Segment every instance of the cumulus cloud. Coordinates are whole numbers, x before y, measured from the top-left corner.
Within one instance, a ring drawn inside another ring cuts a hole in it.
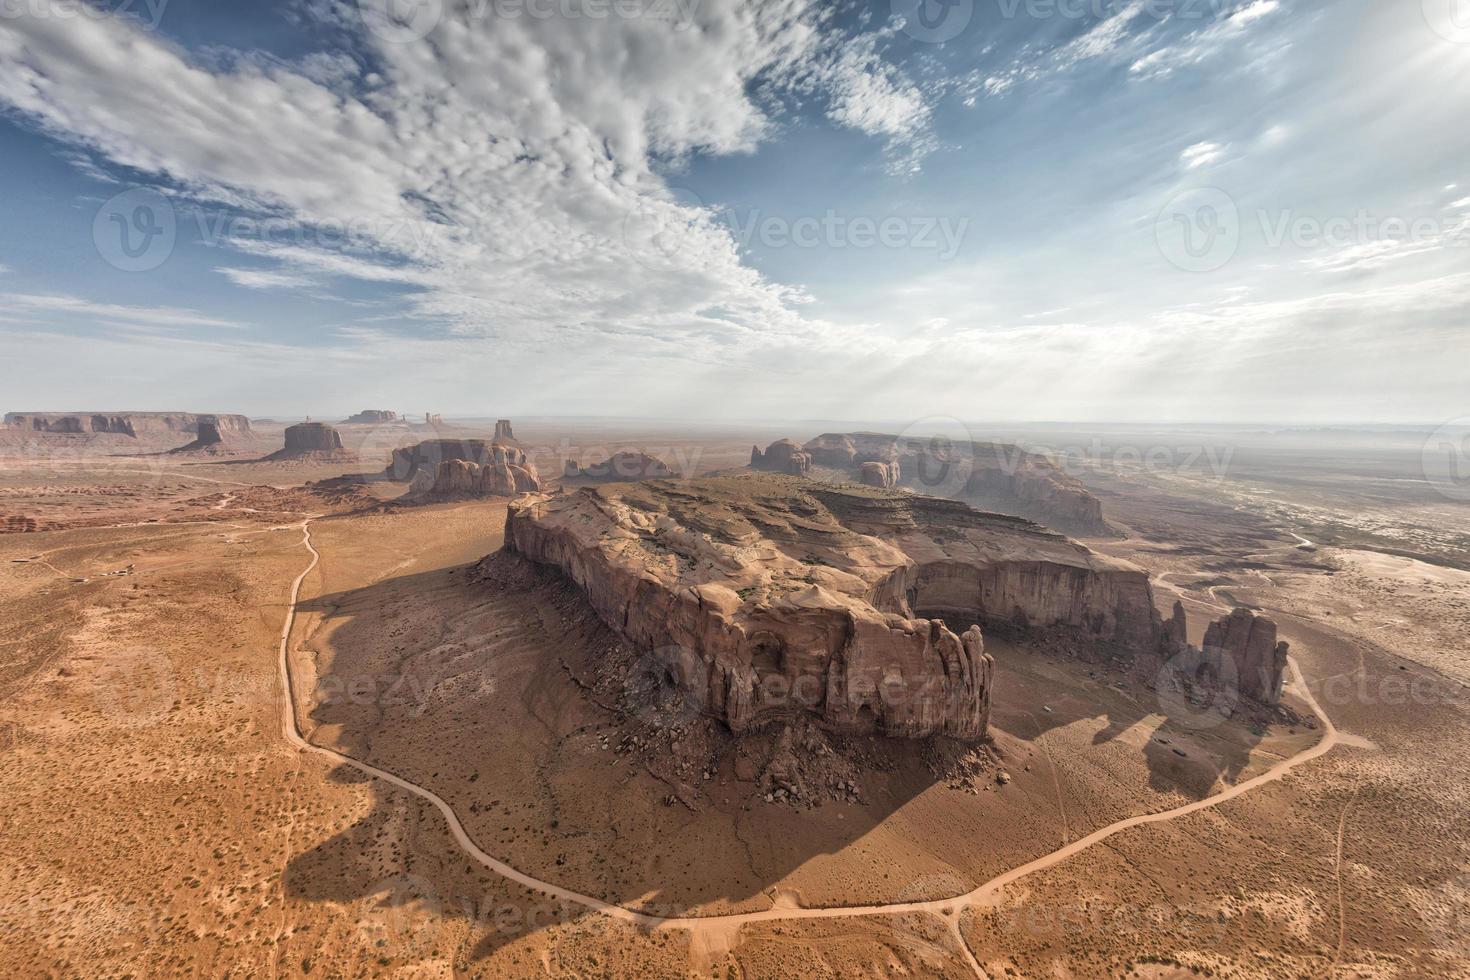
[[[227,237],[222,243],[282,262],[280,273],[222,269],[233,282],[251,288],[292,288],[322,273],[404,285],[415,316],[443,322],[453,334],[541,336],[573,328],[614,338],[653,335],[709,349],[783,332],[820,337],[826,328],[800,316],[800,293],[771,282],[744,264],[728,231],[697,203],[679,198],[659,174],[691,154],[746,153],[771,134],[782,91],[812,92],[827,100],[832,120],[910,150],[923,144],[929,113],[922,92],[883,58],[872,38],[839,36],[814,1],[689,5],[687,26],[656,17],[569,18],[499,17],[493,5],[452,5],[424,37],[390,42],[362,30],[365,60],[318,56],[293,64],[246,53],[212,53],[207,61],[122,18],[45,17],[51,0],[38,0],[0,29],[0,99],[73,146],[166,182],[185,196],[296,223],[305,235]],[[351,7],[318,4],[318,9],[361,29]]]

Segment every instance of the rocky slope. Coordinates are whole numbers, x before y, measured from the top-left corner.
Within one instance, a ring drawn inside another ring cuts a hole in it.
[[[829,729],[915,737],[942,734],[967,739],[984,737],[989,714],[992,664],[984,649],[979,626],[1054,632],[1081,643],[1132,652],[1156,652],[1163,632],[1146,573],[1023,520],[979,512],[962,503],[895,491],[833,485],[785,475],[749,474],[670,483],[617,484],[525,497],[510,505],[505,548],[559,569],[582,588],[600,617],[650,655],[699,707],[741,732],[774,720],[809,715]]]
[[[901,486],[921,493],[963,500],[981,509],[1031,519],[1071,534],[1110,534],[1099,501],[1076,480],[1062,472],[1047,459],[1012,445],[912,438],[880,433],[826,433],[813,439],[800,449],[815,467],[824,468],[852,481],[881,486]],[[753,452],[752,467],[781,469],[764,461],[770,452],[790,440],[781,440],[764,454]],[[896,466],[896,477],[888,474]]]

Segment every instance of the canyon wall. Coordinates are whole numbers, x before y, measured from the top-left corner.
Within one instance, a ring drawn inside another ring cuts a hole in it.
[[[165,412],[91,413],[26,413],[12,412],[5,415],[4,422],[7,427],[25,429],[30,431],[75,434],[98,433],[118,434],[135,438],[176,434],[198,434],[201,419],[211,422],[223,439],[252,437],[252,431],[247,416]]]

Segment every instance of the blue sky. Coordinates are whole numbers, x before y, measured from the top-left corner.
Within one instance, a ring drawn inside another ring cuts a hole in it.
[[[161,408],[325,416],[374,405],[450,414],[637,415],[669,417],[1156,421],[1441,421],[1470,414],[1463,373],[1470,288],[1470,15],[1462,0],[1336,0],[899,0],[840,6],[796,0],[277,0],[271,3],[19,0],[0,11],[0,170],[6,182],[0,236],[0,359],[8,410]]]

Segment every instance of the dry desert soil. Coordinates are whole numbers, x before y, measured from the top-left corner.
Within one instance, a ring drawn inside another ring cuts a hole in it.
[[[6,976],[617,977],[1413,977],[1470,975],[1470,640],[1470,572],[1463,563],[1465,505],[1353,496],[1329,460],[1301,466],[1288,493],[1244,463],[1218,478],[1091,461],[1081,474],[1121,535],[1086,543],[1151,569],[1162,613],[1180,598],[1195,632],[1236,604],[1267,612],[1292,644],[1295,679],[1286,699],[1303,723],[1263,723],[1181,711],[1124,673],[997,637],[993,742],[971,767],[945,768],[923,744],[837,746],[864,765],[819,807],[765,801],[757,780],[770,734],[735,742],[686,719],[671,738],[665,718],[626,713],[604,695],[621,642],[556,575],[499,556],[506,500],[410,505],[374,474],[402,434],[342,426],[355,461],[286,464],[10,448],[0,470],[0,886],[0,973]],[[699,471],[743,465],[751,445],[792,433],[541,421],[516,425],[522,441],[546,448],[542,474],[560,473],[560,460],[634,446]]]

